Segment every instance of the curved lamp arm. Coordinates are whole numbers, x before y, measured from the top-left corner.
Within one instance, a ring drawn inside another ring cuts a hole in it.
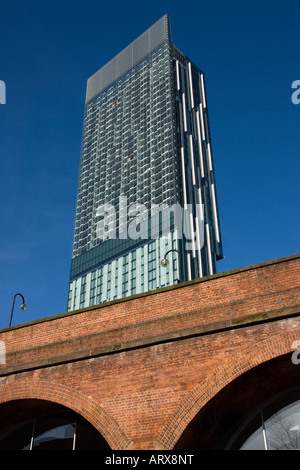
[[[10,318],[9,327],[11,326],[12,319],[14,307],[16,297],[19,295],[22,299],[23,302],[22,303],[19,307],[21,310],[25,310],[27,308],[27,304],[26,306],[25,301],[23,295],[19,293],[18,293],[14,295]]]
[[[171,252],[177,252],[178,254],[178,259],[179,277],[179,283],[181,283],[181,265],[180,252],[176,249],[170,249],[165,253],[164,257],[161,262],[161,266],[163,267],[167,267],[169,263],[169,262],[166,257]]]

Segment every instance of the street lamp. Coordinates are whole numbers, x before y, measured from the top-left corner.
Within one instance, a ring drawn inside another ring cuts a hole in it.
[[[179,283],[181,283],[181,263],[180,254],[178,250],[176,249],[171,249],[166,252],[164,257],[161,261],[161,266],[163,267],[167,267],[169,263],[168,259],[166,258],[169,253],[172,252],[177,252],[178,254],[178,258],[179,276]]]
[[[16,296],[21,296],[23,302],[22,303],[19,307],[22,311],[26,310],[27,306],[25,303],[25,301],[23,295],[19,293],[18,293],[14,295],[10,318],[9,327],[11,326],[12,319],[14,307]]]

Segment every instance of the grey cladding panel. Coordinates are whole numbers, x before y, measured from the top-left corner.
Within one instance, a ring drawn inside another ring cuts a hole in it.
[[[168,15],[165,15],[146,31],[97,72],[89,78],[87,83],[86,102],[89,101],[128,71],[158,47],[164,42],[170,39],[169,19]]]

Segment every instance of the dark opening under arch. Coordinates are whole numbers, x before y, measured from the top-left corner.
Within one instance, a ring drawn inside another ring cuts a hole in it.
[[[276,409],[275,404],[280,403],[281,397],[290,397],[285,404],[287,406],[292,405],[299,400],[298,388],[300,383],[300,365],[293,364],[290,353],[266,362],[244,373],[225,387],[218,393],[197,413],[183,432],[173,450],[213,450],[236,449],[241,448],[246,439],[251,436],[251,429],[245,426],[263,409],[271,405],[277,414],[283,407]],[[252,432],[259,428],[260,422],[256,426],[252,421]],[[296,429],[298,425],[300,430],[300,422],[292,426]]]
[[[39,400],[28,399],[24,400],[16,400],[0,404],[0,450],[110,450],[109,446],[101,434],[83,417],[67,407],[44,400]]]

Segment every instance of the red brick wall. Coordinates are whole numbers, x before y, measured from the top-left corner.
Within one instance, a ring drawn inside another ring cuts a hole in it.
[[[39,398],[60,403],[80,413],[100,431],[113,449],[161,448],[172,449],[193,418],[221,390],[235,379],[260,364],[293,351],[293,342],[300,339],[300,282],[299,278],[300,254],[290,257],[208,277],[200,280],[88,309],[0,331],[0,339],[6,344],[6,364],[0,364],[0,403],[22,398]]]

